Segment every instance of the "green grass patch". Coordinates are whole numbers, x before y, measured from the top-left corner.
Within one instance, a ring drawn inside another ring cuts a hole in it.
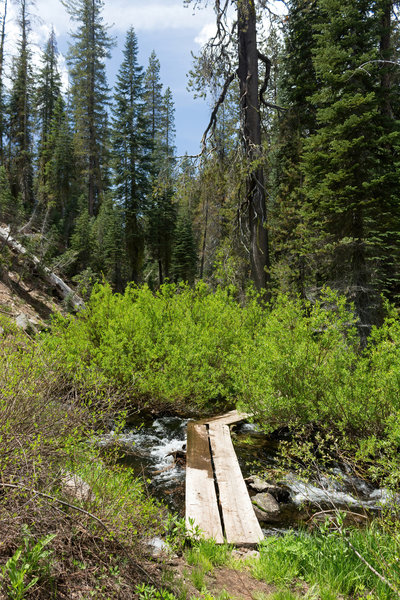
[[[378,600],[387,600],[397,597],[394,589],[399,589],[400,575],[398,560],[400,546],[396,537],[384,532],[376,525],[364,530],[350,530],[343,534],[325,529],[312,533],[303,532],[287,534],[281,538],[266,538],[260,546],[260,559],[249,561],[252,575],[256,578],[283,589],[291,587],[298,581],[304,581],[318,590],[317,596],[329,600],[341,595],[347,598],[361,598],[366,597]],[[370,568],[375,570],[381,575],[380,579]],[[355,550],[362,556],[365,562],[358,557]],[[387,583],[382,582],[382,577]]]

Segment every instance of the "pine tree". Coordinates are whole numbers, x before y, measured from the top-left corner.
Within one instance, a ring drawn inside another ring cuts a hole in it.
[[[98,212],[104,190],[106,186],[109,151],[107,108],[109,101],[109,89],[107,84],[104,59],[109,58],[113,41],[108,35],[106,26],[102,22],[101,12],[103,7],[103,0],[63,0],[64,5],[74,21],[78,23],[77,29],[72,35],[74,42],[70,47],[68,58],[70,69],[72,102],[76,132],[76,150],[80,163],[80,168],[85,184],[85,193],[89,215],[93,216]]]
[[[10,102],[8,107],[9,117],[9,146],[11,181],[11,187],[13,195],[17,200],[20,196],[24,211],[30,214],[33,209],[34,203],[32,187],[33,181],[32,152],[32,88],[31,55],[28,36],[30,31],[29,8],[32,3],[28,0],[18,0],[19,13],[18,22],[20,29],[20,38],[18,42],[18,53],[12,63]]]
[[[5,223],[12,227],[18,224],[18,220],[20,217],[22,208],[12,195],[7,171],[3,165],[0,165],[0,223]]]
[[[383,213],[392,213],[391,225],[397,227],[398,185],[398,170],[390,157],[393,141],[398,138],[398,127],[386,130],[381,119],[382,108],[377,91],[379,79],[375,62],[379,46],[379,16],[369,0],[319,0],[325,15],[317,34],[314,55],[314,64],[320,83],[319,90],[311,97],[317,108],[318,129],[307,141],[304,163],[306,197],[314,226],[314,251],[318,253],[320,283],[327,282],[347,292],[352,299],[362,323],[369,324],[374,320],[374,295],[371,288],[374,282],[374,270],[378,269],[382,246],[377,236]],[[369,62],[369,70],[358,67]]]
[[[35,98],[35,103],[36,119],[40,129],[40,133],[39,148],[46,143],[50,129],[51,120],[52,120],[56,104],[61,95],[61,77],[58,68],[58,52],[56,39],[54,30],[52,30],[42,55],[42,66],[37,76],[37,82]]]
[[[272,174],[271,181],[272,203],[270,210],[272,266],[272,276],[275,286],[286,291],[290,290],[305,295],[306,289],[314,276],[314,266],[310,245],[308,241],[309,220],[304,195],[301,162],[305,140],[317,129],[316,108],[310,97],[317,91],[319,83],[316,75],[313,61],[314,35],[321,18],[321,11],[318,1],[291,0],[284,30],[284,48],[281,61],[281,70],[278,85],[278,104],[286,108],[278,120],[272,160]]]
[[[151,154],[151,175],[153,180],[157,178],[163,165],[163,160],[165,152],[165,141],[163,138],[163,103],[162,84],[160,80],[160,63],[154,51],[153,51],[149,59],[149,63],[145,73],[144,82],[144,96],[146,111],[146,118],[147,118],[152,147]]]
[[[147,243],[152,259],[157,263],[158,269],[158,277],[159,285],[163,284],[164,280],[170,276],[170,271],[174,236],[176,221],[176,209],[173,203],[173,193],[171,187],[167,185],[160,184],[158,187],[153,189],[152,196],[152,204],[147,217]]]
[[[122,212],[119,208],[115,206],[110,194],[107,194],[104,199],[99,212],[93,225],[93,247],[91,264],[90,265],[94,272],[103,276],[107,281],[111,283],[116,291],[123,292],[123,285],[126,280],[126,275],[124,268],[126,261],[122,236],[123,229]]]
[[[173,98],[171,90],[168,86],[162,98],[161,111],[161,146],[163,157],[163,177],[170,180],[174,165],[173,157],[175,153],[175,147],[174,143],[175,139],[175,122],[174,117],[175,111]]]
[[[35,109],[37,130],[40,130],[38,145],[37,171],[36,178],[37,200],[43,214],[42,232],[46,231],[50,209],[47,180],[48,172],[47,164],[51,159],[54,141],[50,145],[49,138],[51,129],[52,121],[58,101],[61,99],[61,78],[57,66],[58,52],[54,30],[52,30],[42,56],[42,66],[37,77],[37,86],[35,92]]]
[[[181,212],[178,219],[174,236],[174,242],[172,256],[172,271],[174,282],[185,281],[193,285],[197,269],[197,252],[192,223],[190,216],[187,212]]]
[[[78,193],[76,163],[74,153],[73,135],[71,129],[63,98],[60,95],[55,104],[49,130],[43,152],[43,168],[44,174],[42,180],[43,188],[40,193],[46,200],[48,226],[56,226],[64,246],[68,246],[76,213],[76,197]]]
[[[146,196],[149,191],[149,173],[151,162],[152,141],[150,137],[145,114],[143,80],[142,67],[138,65],[137,57],[138,51],[137,39],[133,27],[127,33],[124,54],[124,59],[118,74],[115,90],[112,129],[114,182],[116,199],[123,209],[125,226],[125,242],[129,263],[129,280],[139,283],[144,251],[144,233],[143,218]]]
[[[93,262],[93,256],[95,247],[94,232],[93,233],[95,217],[90,216],[87,209],[87,200],[85,196],[81,196],[79,200],[78,213],[74,223],[74,230],[72,234],[70,248],[74,256],[74,261],[73,265],[74,269],[74,273],[80,273],[87,269]]]
[[[7,8],[8,0],[4,0],[4,5],[3,14],[1,18],[0,47],[0,164],[4,164],[4,142],[5,128],[4,115],[5,111],[4,88],[4,74],[5,52],[5,47],[6,29],[5,27],[7,15]]]

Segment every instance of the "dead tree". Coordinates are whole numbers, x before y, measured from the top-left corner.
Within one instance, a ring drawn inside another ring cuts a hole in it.
[[[221,0],[215,0],[215,8],[217,24],[217,35],[208,43],[211,59],[217,62],[226,58],[228,46],[236,42],[238,67],[235,72],[227,73],[221,94],[213,109],[209,124],[203,136],[203,150],[210,131],[215,128],[218,116],[218,109],[223,103],[230,85],[234,79],[238,78],[240,93],[240,109],[242,144],[247,163],[246,197],[243,203],[247,210],[247,216],[250,235],[250,247],[251,277],[258,290],[265,289],[268,283],[270,262],[269,257],[266,199],[262,161],[260,103],[275,109],[281,109],[264,101],[263,94],[267,88],[271,62],[257,50],[257,30],[255,0],[226,0],[221,5]],[[231,4],[235,4],[237,19],[230,29],[227,24],[227,11]],[[260,87],[259,68],[259,59],[263,62],[265,69],[264,81]]]

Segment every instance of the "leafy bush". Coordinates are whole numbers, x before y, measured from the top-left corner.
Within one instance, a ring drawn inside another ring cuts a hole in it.
[[[232,362],[232,348],[236,345],[241,345],[248,329],[245,322],[251,314],[242,311],[229,291],[220,289],[214,294],[202,282],[193,289],[182,284],[178,286],[166,284],[155,295],[145,286],[141,288],[133,286],[127,289],[124,295],[113,294],[109,286],[97,286],[92,295],[88,309],[76,319],[58,320],[53,326],[53,334],[48,340],[50,351],[60,354],[60,360],[75,378],[88,382],[92,376],[100,374],[117,385],[129,385],[135,398],[148,398],[162,403],[185,404],[196,406],[211,406],[234,401],[239,391],[236,386],[235,366]]]
[[[396,485],[400,470],[393,467],[394,451],[400,444],[400,322],[396,313],[390,312],[382,327],[373,329],[366,348],[360,345],[355,316],[345,300],[327,289],[316,304],[280,295],[270,307],[264,307],[256,295],[250,293],[244,307],[236,301],[233,288],[212,290],[202,283],[195,286],[165,284],[156,294],[147,287],[129,287],[123,295],[114,294],[108,285],[96,285],[87,309],[75,318],[56,318],[51,332],[44,341],[44,346],[70,378],[98,398],[98,390],[105,386],[124,391],[131,404],[142,407],[146,401],[159,406],[216,412],[236,405],[253,415],[267,433],[282,426],[295,430],[305,426],[310,431],[329,431],[334,443],[357,439],[359,444],[350,451],[369,464],[370,475],[379,478],[390,475],[392,485]]]

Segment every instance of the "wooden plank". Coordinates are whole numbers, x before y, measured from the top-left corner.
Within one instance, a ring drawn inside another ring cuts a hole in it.
[[[219,493],[219,498],[222,511],[223,524],[227,542],[240,545],[253,545],[259,543],[263,538],[263,534],[254,510],[243,478],[230,435],[229,427],[219,422],[214,422],[209,425],[209,434],[214,467]]]
[[[189,422],[187,432],[187,456],[186,479],[186,495],[185,499],[186,511],[186,522],[189,527],[189,518],[194,519],[194,523],[200,527],[206,538],[214,538],[217,543],[223,543],[223,535],[221,521],[218,506],[213,472],[210,451],[208,434],[206,425]]]
[[[203,419],[195,422],[201,424],[206,424],[217,423],[226,425],[230,425],[247,419],[252,415],[240,412],[236,410],[232,410],[227,413],[213,417]]]

